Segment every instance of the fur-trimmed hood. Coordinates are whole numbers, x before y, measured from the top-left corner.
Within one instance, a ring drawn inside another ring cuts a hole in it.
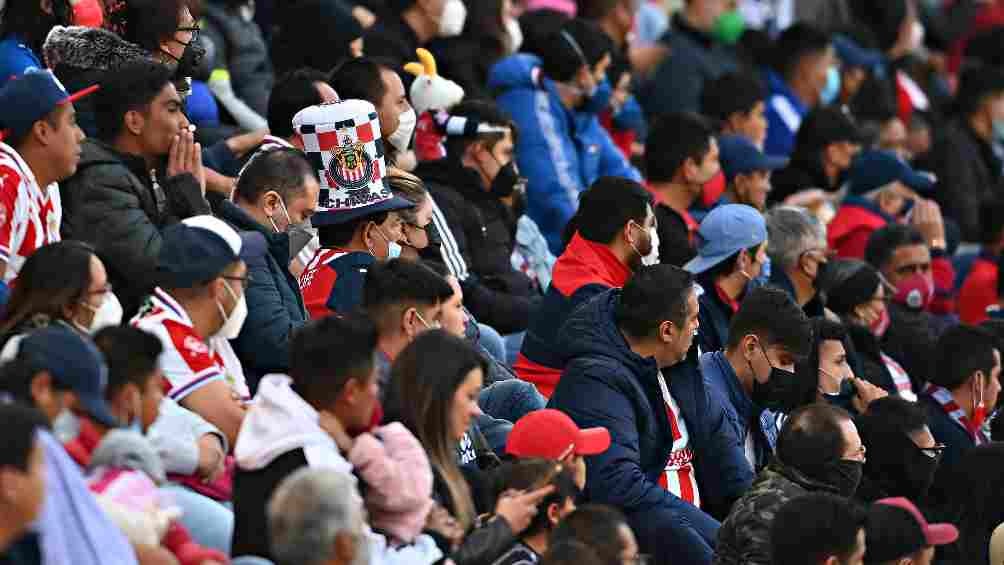
[[[103,71],[120,67],[124,64],[139,60],[147,60],[154,61],[153,54],[140,46],[124,40],[117,35],[104,29],[79,26],[56,26],[51,31],[43,44],[43,54],[47,67],[54,69],[65,66],[83,70],[92,70]]]

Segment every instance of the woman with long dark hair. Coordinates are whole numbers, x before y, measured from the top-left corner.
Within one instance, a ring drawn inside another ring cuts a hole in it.
[[[500,496],[495,506],[495,516],[478,523],[472,490],[458,464],[456,456],[458,445],[480,411],[477,401],[488,366],[486,360],[464,340],[440,330],[432,330],[422,334],[399,355],[392,368],[392,380],[386,402],[389,419],[397,419],[419,439],[427,453],[434,475],[433,496],[448,514],[440,531],[450,540],[452,548],[451,559],[459,565],[492,562],[516,541],[516,536],[527,528],[536,512],[536,504],[553,491],[550,487],[526,493]]]

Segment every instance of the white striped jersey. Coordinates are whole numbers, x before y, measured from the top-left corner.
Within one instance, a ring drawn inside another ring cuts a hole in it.
[[[664,378],[660,370],[658,378],[671,431],[673,442],[672,451],[667,461],[664,472],[660,477],[659,484],[674,495],[690,503],[699,508],[701,503],[693,460],[694,456],[693,450],[689,444],[689,434],[680,409],[675,400],[670,394]]]
[[[47,244],[60,241],[60,232],[62,212],[58,185],[53,183],[44,189],[38,186],[35,176],[27,164],[15,150],[7,144],[0,142],[0,259],[8,263],[3,278],[3,283],[9,283],[16,278],[26,259],[39,248]]]

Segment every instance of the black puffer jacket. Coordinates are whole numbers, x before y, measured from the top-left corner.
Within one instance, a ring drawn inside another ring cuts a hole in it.
[[[511,257],[515,244],[516,218],[507,206],[483,189],[480,177],[477,172],[449,159],[422,163],[415,172],[425,183],[444,216],[472,274],[464,284],[465,302],[476,318],[504,334],[522,331],[528,327],[530,310],[541,298],[528,275],[512,268]]]
[[[148,171],[142,158],[124,154],[97,140],[88,139],[83,142],[83,154],[75,175],[60,184],[60,194],[63,210],[62,238],[86,241],[94,245],[108,271],[109,279],[122,303],[126,316],[135,313],[144,297],[155,285],[154,274],[161,243],[161,229],[189,216],[212,213],[194,176],[186,173],[156,182],[152,171]]]

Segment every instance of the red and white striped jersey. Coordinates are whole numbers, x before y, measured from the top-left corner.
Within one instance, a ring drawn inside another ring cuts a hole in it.
[[[693,450],[689,444],[689,434],[679,406],[670,394],[664,378],[660,370],[658,378],[671,430],[673,441],[672,451],[666,464],[664,472],[660,477],[659,482],[661,486],[673,494],[697,507],[701,505],[700,497],[693,460],[694,456]]]
[[[236,394],[246,401],[250,400],[250,394],[240,362],[226,339],[213,337],[207,341],[197,334],[187,313],[181,305],[162,289],[156,288],[151,298],[151,307],[132,320],[133,326],[156,335],[162,343],[164,351],[160,359],[161,368],[170,386],[167,395],[178,403],[191,393],[212,382],[223,381],[229,384]]]
[[[43,245],[59,241],[62,213],[58,185],[54,183],[43,189],[38,186],[35,176],[27,164],[15,150],[7,144],[0,142],[0,260],[6,261],[7,267],[3,277],[3,283],[9,283],[16,278],[25,260]]]

